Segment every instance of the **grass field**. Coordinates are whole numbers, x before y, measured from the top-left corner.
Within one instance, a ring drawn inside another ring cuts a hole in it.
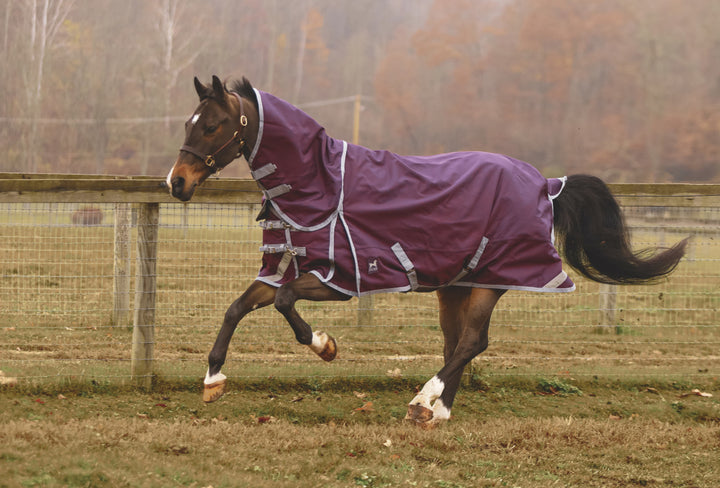
[[[179,204],[162,208],[158,263],[154,385],[150,393],[134,388],[129,376],[132,327],[112,323],[113,247],[112,206],[104,206],[104,226],[78,228],[69,224],[76,206],[17,206],[0,215],[0,486],[228,486],[424,486],[428,487],[535,486],[621,487],[634,486],[716,487],[720,478],[720,342],[720,250],[716,234],[704,232],[694,238],[687,258],[671,278],[656,286],[607,289],[577,278],[578,291],[570,294],[509,293],[500,302],[493,319],[490,348],[467,369],[450,423],[428,432],[403,423],[406,405],[418,388],[441,367],[442,344],[433,294],[380,295],[374,298],[372,320],[359,321],[358,301],[300,305],[301,314],[316,328],[337,337],[341,354],[333,363],[324,363],[297,342],[277,312],[263,309],[247,317],[236,332],[224,372],[230,377],[229,394],[213,405],[201,403],[199,385],[206,368],[205,360],[226,308],[254,278],[259,264],[259,232],[253,224],[254,210],[195,205],[187,215]],[[637,245],[669,244],[688,234],[688,230],[654,230],[644,224],[633,234]],[[617,300],[610,313],[606,310],[609,294]]]
[[[402,422],[410,392],[420,384],[407,379],[235,382],[227,395],[214,404],[203,405],[195,385],[177,383],[159,384],[152,395],[104,384],[5,389],[0,396],[0,486],[16,487],[135,486],[243,487],[392,486],[444,487],[606,487],[661,486],[715,488],[720,478],[720,383],[716,377],[698,381],[643,382],[623,380],[609,381],[521,377],[491,378],[477,377],[460,392],[453,420],[433,430],[426,431]]]

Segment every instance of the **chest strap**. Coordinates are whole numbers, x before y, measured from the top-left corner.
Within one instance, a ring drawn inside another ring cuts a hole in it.
[[[263,193],[266,199],[271,200],[279,196],[283,195],[287,193],[292,189],[291,185],[287,184],[283,184],[263,191]]]
[[[254,180],[259,180],[274,173],[277,169],[276,165],[272,163],[269,163],[253,171],[251,171],[251,175]]]

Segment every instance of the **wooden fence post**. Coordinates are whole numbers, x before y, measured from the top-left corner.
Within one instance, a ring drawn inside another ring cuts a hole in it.
[[[358,315],[357,317],[358,325],[363,326],[373,325],[374,319],[374,299],[373,295],[360,296],[358,302]]]
[[[132,375],[138,385],[148,389],[152,387],[156,288],[156,271],[159,207],[159,203],[144,203],[139,206],[137,225],[138,229],[137,246],[135,301],[132,353]]]
[[[610,327],[615,326],[616,315],[617,285],[604,284],[600,284],[599,289],[600,326]]]
[[[115,214],[114,223],[114,271],[113,292],[114,302],[112,316],[112,325],[129,325],[131,317],[130,310],[130,245],[131,213],[130,204],[124,203],[116,203],[114,209]]]

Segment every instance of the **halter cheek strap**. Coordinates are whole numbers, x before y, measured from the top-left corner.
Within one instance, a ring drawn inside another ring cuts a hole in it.
[[[180,149],[180,151],[184,151],[194,155],[203,161],[205,165],[212,169],[213,174],[222,168],[217,166],[215,156],[233,143],[238,144],[238,150],[236,154],[223,168],[229,164],[235,159],[239,158],[242,154],[242,150],[246,143],[240,132],[243,128],[247,127],[248,121],[244,113],[242,98],[235,92],[229,92],[236,97],[239,103],[240,111],[240,118],[239,120],[241,128],[237,131],[235,131],[232,137],[215,151],[211,154],[204,154],[191,146],[187,145],[183,145]]]

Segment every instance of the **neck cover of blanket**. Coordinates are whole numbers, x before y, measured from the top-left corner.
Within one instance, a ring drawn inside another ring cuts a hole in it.
[[[264,195],[260,224],[263,228],[263,263],[257,280],[278,287],[304,273],[312,273],[329,286],[351,296],[382,292],[428,291],[445,286],[461,286],[553,292],[573,291],[575,286],[564,271],[553,241],[552,200],[561,192],[565,179],[546,179],[531,165],[502,155],[480,152],[460,152],[425,157],[397,155],[387,151],[375,151],[329,137],[322,126],[302,111],[273,95],[256,90],[260,119],[259,136],[248,163]]]

